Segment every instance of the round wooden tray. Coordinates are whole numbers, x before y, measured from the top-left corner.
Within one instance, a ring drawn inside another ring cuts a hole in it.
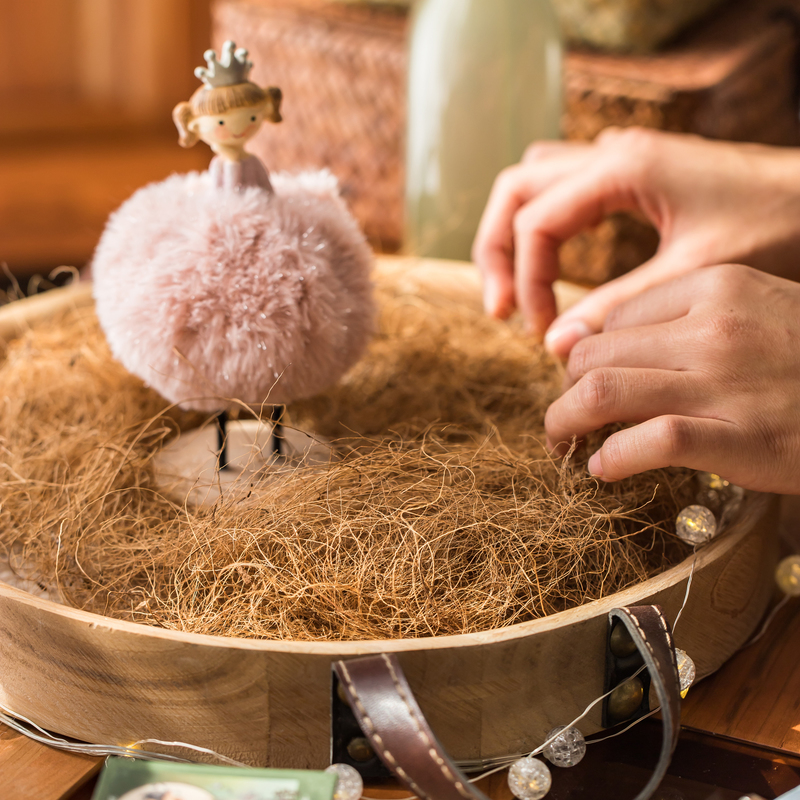
[[[684,599],[692,558],[669,571],[615,595],[546,618],[484,633],[408,640],[340,642],[257,641],[178,632],[116,620],[48,602],[0,582],[0,703],[47,729],[93,743],[127,744],[145,738],[192,743],[254,765],[321,768],[329,763],[331,662],[343,658],[378,652],[396,652],[427,720],[455,760],[472,761],[529,750],[550,728],[573,719],[602,692],[608,610],[620,606],[659,602],[672,622]],[[737,521],[698,554],[691,593],[675,634],[676,645],[692,655],[700,678],[713,672],[746,641],[765,611],[772,593],[772,575],[777,556],[777,498],[748,493]],[[473,307],[479,304],[478,276],[470,265],[380,258],[378,269],[391,272],[409,289]],[[91,287],[81,285],[0,308],[0,345],[60,309],[91,303]],[[598,708],[580,727],[586,735],[601,728]],[[567,304],[583,290],[564,285],[558,287],[560,302]]]

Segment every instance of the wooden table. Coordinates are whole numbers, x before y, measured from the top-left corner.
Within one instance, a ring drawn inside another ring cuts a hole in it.
[[[800,597],[786,604],[759,641],[735,655],[720,671],[690,690],[683,706],[682,719],[684,729],[668,775],[656,795],[656,800],[736,800],[746,792],[755,792],[769,800],[800,784]],[[554,769],[554,784],[547,800],[623,800],[634,797],[655,762],[660,736],[660,724],[649,719],[623,735],[589,747],[585,760],[572,770]],[[89,800],[102,763],[100,759],[64,753],[38,744],[0,724],[0,797],[4,800]],[[800,497],[784,500],[783,534],[789,548],[800,552]],[[511,800],[504,771],[480,783],[493,800]],[[370,786],[367,795],[384,800],[408,796],[394,784]]]

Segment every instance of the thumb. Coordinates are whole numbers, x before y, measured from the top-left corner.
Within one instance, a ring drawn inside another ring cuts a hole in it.
[[[585,297],[556,318],[545,335],[545,345],[552,354],[565,359],[575,344],[583,338],[602,331],[608,314],[612,309],[645,291],[704,264],[678,254],[673,248],[658,253],[651,259],[632,271],[593,290]]]

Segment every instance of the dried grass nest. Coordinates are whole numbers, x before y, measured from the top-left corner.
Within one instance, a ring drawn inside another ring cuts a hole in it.
[[[229,636],[295,640],[407,638],[481,631],[530,620],[601,598],[659,573],[684,559],[689,552],[674,534],[675,514],[694,499],[696,485],[690,473],[680,470],[658,471],[615,484],[598,484],[586,471],[586,446],[562,461],[550,459],[544,447],[543,412],[560,391],[560,372],[537,343],[463,305],[404,293],[394,281],[381,279],[378,288],[381,310],[380,331],[363,361],[331,392],[288,408],[289,424],[333,438],[341,459],[322,472],[297,471],[284,481],[264,484],[243,501],[223,498],[212,509],[196,510],[163,496],[153,479],[152,458],[166,440],[202,419],[173,409],[113,360],[91,309],[76,309],[27,333],[0,352],[0,543],[17,574],[59,592],[64,602],[88,610],[171,629]]]

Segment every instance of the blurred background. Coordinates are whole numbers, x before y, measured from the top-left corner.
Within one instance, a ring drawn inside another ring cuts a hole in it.
[[[345,196],[376,249],[391,252],[404,248],[403,202],[408,46],[415,21],[403,0],[29,0],[0,0],[0,258],[6,288],[13,273],[25,289],[31,275],[47,275],[61,265],[81,266],[89,261],[108,214],[138,187],[174,172],[206,168],[210,154],[204,144],[187,151],[178,146],[170,110],[199,86],[193,72],[205,49],[231,38],[252,51],[255,81],[282,86],[286,122],[280,126],[265,126],[252,148],[272,170],[328,166],[339,176]],[[800,144],[798,125],[800,0],[552,0],[565,44],[558,101],[556,126],[566,138],[588,140],[608,125],[640,125],[728,139],[786,145]],[[575,280],[596,284],[635,266],[655,250],[658,238],[644,222],[620,214],[591,233],[574,239],[561,251],[564,273]],[[447,37],[448,4],[467,16],[489,0],[417,0],[417,9],[438,4],[444,27],[435,36]],[[491,0],[513,20],[515,0]],[[497,54],[507,53],[513,44],[499,39],[494,43]],[[413,59],[426,58],[424,51],[411,49]]]
[[[21,279],[63,264],[80,266],[90,258],[108,214],[141,184],[164,177],[173,171],[203,168],[208,159],[200,152],[177,148],[170,112],[175,103],[188,97],[197,84],[192,71],[210,40],[210,3],[197,0],[0,0],[0,262]]]

